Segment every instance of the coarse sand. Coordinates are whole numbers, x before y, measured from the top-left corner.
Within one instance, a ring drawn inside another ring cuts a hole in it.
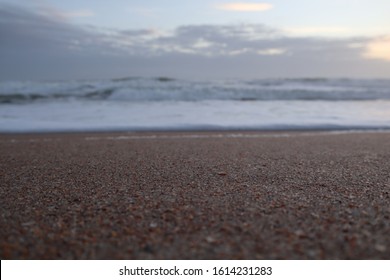
[[[0,259],[390,259],[390,133],[382,132],[347,133],[305,132],[147,132],[141,133],[91,133],[0,135]]]

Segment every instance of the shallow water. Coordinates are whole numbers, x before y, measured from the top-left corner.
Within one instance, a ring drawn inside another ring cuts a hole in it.
[[[390,80],[311,79],[226,80],[214,81],[189,81],[165,79],[130,78],[118,80],[76,81],[60,82],[0,82],[0,132],[74,131],[150,130],[187,130],[250,129],[274,130],[285,129],[390,129]]]

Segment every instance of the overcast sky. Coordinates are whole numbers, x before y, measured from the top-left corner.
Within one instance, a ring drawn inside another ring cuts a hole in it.
[[[323,77],[390,78],[390,1],[378,0],[279,0],[245,2],[204,0],[191,1],[167,0],[117,0],[113,1],[99,0],[69,1],[51,0],[0,0],[0,80],[11,80],[109,78],[131,76],[164,76],[201,79],[214,78]]]

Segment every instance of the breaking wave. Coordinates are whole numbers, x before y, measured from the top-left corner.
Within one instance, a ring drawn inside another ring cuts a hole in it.
[[[289,79],[228,80],[208,81],[194,81],[178,80],[166,77],[148,78],[127,77],[118,79],[85,81],[49,82],[0,82],[0,103],[16,104],[21,103],[78,100],[92,101],[97,100],[132,102],[188,101],[193,102],[208,100],[261,101],[284,100],[317,100],[340,101],[365,100],[390,100],[390,80],[337,79],[315,78]]]

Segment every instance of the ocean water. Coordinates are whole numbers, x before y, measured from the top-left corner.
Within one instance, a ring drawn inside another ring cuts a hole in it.
[[[127,130],[131,131],[150,130],[239,130],[251,129],[264,130],[302,129],[306,130],[327,129],[331,130],[376,129],[390,129],[390,80],[336,79],[274,79],[240,80],[235,79],[212,81],[193,81],[164,78],[134,78],[123,79],[44,82],[0,82],[0,132],[94,131],[104,131]]]

